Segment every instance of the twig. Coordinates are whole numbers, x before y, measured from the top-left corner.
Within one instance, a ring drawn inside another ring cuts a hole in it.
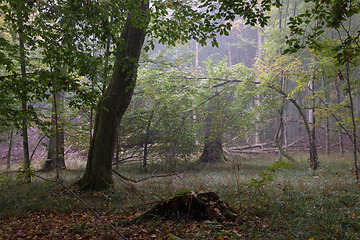
[[[175,175],[179,177],[178,174],[178,172],[173,173],[169,174],[161,175],[157,175],[143,178],[136,180],[128,178],[120,174],[118,171],[114,170],[112,171],[119,177],[124,180],[129,181],[134,183],[138,183],[144,181],[154,178],[168,177],[173,176]]]
[[[145,203],[145,199],[144,196],[140,191],[136,189],[137,188],[130,183],[125,181],[129,181],[128,180],[115,170],[112,171],[119,177],[119,178],[122,182],[128,186],[135,192],[140,196],[141,200],[143,200]]]
[[[50,179],[45,178],[35,174],[32,174],[32,176],[39,178],[45,181],[51,182],[58,183],[58,181]]]
[[[68,191],[72,194],[84,205],[99,219],[108,225],[111,229],[115,231],[117,235],[121,237],[123,239],[128,239],[123,235],[116,229],[114,225],[113,225],[105,219],[99,215],[99,213],[90,206],[83,200],[73,191],[69,188],[63,183],[66,180],[61,180],[59,176],[57,182],[61,185]]]
[[[39,146],[42,141],[46,136],[45,134],[41,139],[40,137],[40,139],[33,150],[31,155],[30,159],[32,159],[38,146]]]

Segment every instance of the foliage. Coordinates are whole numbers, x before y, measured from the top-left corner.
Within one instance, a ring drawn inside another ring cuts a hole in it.
[[[275,161],[271,167],[267,167],[265,170],[267,171],[263,171],[259,172],[258,177],[259,178],[252,178],[250,184],[246,184],[244,185],[253,186],[257,188],[265,186],[264,185],[264,184],[274,181],[273,174],[277,168],[278,169],[280,170],[283,169],[285,167],[292,167],[293,165],[284,161]]]
[[[257,23],[264,27],[270,17],[265,14],[273,6],[280,6],[280,1],[261,0],[260,5],[257,0],[245,1],[224,1],[217,3],[207,0],[202,0],[193,2],[181,1],[172,3],[159,1],[154,1],[154,6],[152,14],[152,20],[153,24],[149,26],[148,33],[155,38],[150,42],[150,46],[154,47],[153,40],[158,39],[160,43],[174,45],[178,42],[188,42],[189,39],[194,39],[202,45],[206,45],[207,39],[211,39],[212,46],[218,46],[217,38],[217,34],[228,36],[232,26],[231,21],[234,21],[236,17],[242,17],[246,20],[246,24],[256,25]],[[151,48],[148,45],[147,49]]]
[[[338,31],[344,30],[348,38],[344,41],[337,45],[334,46],[330,49],[334,52],[341,63],[345,63],[346,60],[353,57],[359,56],[360,51],[357,45],[357,36],[360,34],[359,29],[354,29],[356,35],[353,36],[349,33],[353,30],[349,30],[345,25],[348,20],[357,16],[360,12],[360,6],[356,0],[349,1],[337,0],[326,2],[315,0],[306,1],[308,7],[304,12],[295,17],[290,18],[289,27],[291,31],[290,37],[287,38],[287,43],[290,48],[284,52],[294,52],[301,48],[307,47],[319,51],[323,50],[325,45],[320,37],[324,35],[326,28]],[[303,43],[298,37],[298,36],[305,36]]]

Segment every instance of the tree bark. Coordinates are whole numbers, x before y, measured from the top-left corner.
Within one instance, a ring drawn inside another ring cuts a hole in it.
[[[257,62],[261,61],[262,53],[262,47],[263,37],[260,32],[260,29],[257,29],[257,39],[256,58],[256,62]],[[255,119],[256,117],[256,126],[257,130],[255,133],[255,144],[260,144],[262,140],[261,137],[261,133],[260,129],[261,129],[259,122],[260,122],[259,114],[256,114]],[[254,101],[255,106],[260,106],[260,95],[257,95],[257,96]],[[254,66],[257,73],[258,73],[257,76],[260,76],[260,70],[258,66],[256,65]],[[256,78],[255,82],[259,82],[261,81],[257,78]]]
[[[19,41],[20,59],[21,75],[22,89],[20,94],[21,99],[22,113],[22,128],[23,150],[24,163],[25,183],[31,183],[31,179],[30,168],[31,160],[29,154],[28,130],[27,111],[28,98],[26,78],[26,65],[25,46],[23,33],[24,29],[23,14],[21,7],[19,7],[18,18],[17,17],[19,29]]]
[[[199,162],[212,163],[221,162],[225,162],[226,158],[223,151],[222,144],[222,134],[220,120],[213,117],[218,109],[217,105],[215,108],[215,101],[221,101],[216,97],[211,99],[209,103],[208,112],[205,121],[205,143],[202,154],[199,159]]]
[[[325,136],[326,154],[329,155],[330,155],[331,151],[330,146],[330,120],[329,116],[326,116],[325,119]],[[326,85],[324,76],[321,78],[322,82],[322,87],[324,90],[324,96],[325,102],[330,103],[329,90]]]
[[[9,140],[9,144],[7,156],[7,169],[10,170],[11,166],[11,155],[12,151],[13,137],[13,132],[15,131],[11,130],[9,138],[10,138]]]
[[[91,141],[86,169],[84,176],[78,182],[79,186],[84,190],[102,190],[108,188],[113,184],[112,171],[112,159],[118,133],[118,129],[121,119],[127,108],[130,102],[136,82],[137,69],[141,51],[144,42],[147,26],[150,19],[148,14],[149,2],[145,0],[140,2],[141,4],[139,12],[133,13],[129,13],[123,30],[121,34],[120,41],[116,45],[116,56],[112,76],[102,98],[99,102],[95,119],[94,133]]]
[[[359,171],[357,155],[357,127],[355,118],[356,118],[355,114],[355,110],[353,98],[353,94],[351,90],[350,76],[349,71],[349,62],[347,62],[346,65],[346,81],[348,93],[350,104],[351,117],[352,127],[352,137],[353,149],[353,153],[354,169],[356,178],[356,182],[359,183],[360,179],[359,178]]]
[[[318,158],[316,144],[316,134],[315,115],[314,116],[315,108],[315,101],[314,86],[314,82],[312,79],[309,83],[310,94],[314,95],[312,97],[311,103],[312,105],[310,110],[309,111],[309,123],[311,135],[310,150],[310,160],[309,158],[310,163],[310,167],[314,170],[316,170],[317,169],[319,164],[318,162]]]

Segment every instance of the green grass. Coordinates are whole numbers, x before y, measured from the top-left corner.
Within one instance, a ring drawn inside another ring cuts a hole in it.
[[[355,180],[351,158],[347,157],[344,159],[338,156],[320,156],[321,169],[317,171],[309,170],[305,155],[296,155],[297,162],[294,166],[272,172],[273,181],[269,181],[258,187],[243,184],[250,183],[252,178],[258,178],[259,172],[264,171],[277,160],[277,156],[257,156],[234,159],[230,163],[211,165],[201,165],[193,163],[179,165],[178,170],[183,172],[177,176],[162,178],[156,178],[134,184],[125,183],[114,176],[115,188],[108,191],[97,193],[78,193],[81,198],[103,215],[109,215],[113,214],[130,216],[140,212],[150,207],[152,202],[167,198],[180,191],[190,190],[197,191],[214,191],[226,202],[239,212],[236,224],[222,224],[210,222],[201,227],[201,231],[179,233],[180,229],[175,229],[171,234],[185,238],[207,239],[210,231],[212,237],[225,236],[235,239],[241,236],[246,239],[328,239],[360,239],[360,189]],[[1,182],[0,203],[0,219],[6,217],[32,211],[69,213],[74,212],[87,212],[87,208],[58,184],[44,181],[35,177],[33,184],[23,184],[17,177],[17,173],[1,173],[0,178]],[[139,166],[129,165],[121,165],[118,170],[126,176],[135,179],[139,179],[150,175],[139,172]],[[82,171],[65,171],[60,173],[69,185],[82,175]],[[155,175],[164,173],[154,164],[150,164],[148,169]],[[55,174],[40,174],[45,178],[54,178]],[[242,163],[240,168],[235,167],[235,163]]]

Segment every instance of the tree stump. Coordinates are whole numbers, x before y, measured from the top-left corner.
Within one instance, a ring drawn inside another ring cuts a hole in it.
[[[228,206],[225,202],[221,201],[217,194],[213,192],[201,193],[196,193],[192,191],[179,194],[172,198],[161,202],[157,204],[150,209],[145,212],[138,217],[133,220],[140,221],[149,220],[154,218],[158,218],[166,220],[186,220],[195,221],[214,220],[220,222],[230,221],[234,221],[237,215],[235,211]]]

